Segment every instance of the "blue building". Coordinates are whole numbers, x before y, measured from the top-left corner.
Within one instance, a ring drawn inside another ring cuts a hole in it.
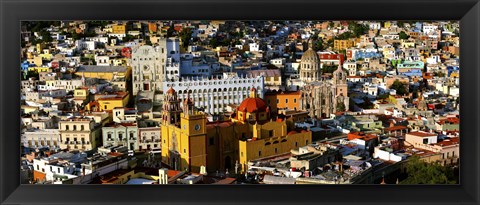
[[[459,71],[459,67],[457,66],[447,66],[448,76],[449,78],[450,76],[453,72],[455,72]]]
[[[420,70],[414,69],[406,72],[402,72],[401,74],[409,77],[421,77],[422,75],[422,71]]]
[[[370,58],[381,58],[382,56],[382,54],[377,52],[370,51],[370,52],[357,51],[355,54],[354,60],[360,59],[361,57],[361,59]]]

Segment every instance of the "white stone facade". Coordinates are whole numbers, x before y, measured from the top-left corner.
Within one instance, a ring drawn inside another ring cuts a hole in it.
[[[54,148],[59,148],[60,138],[60,133],[58,129],[34,129],[36,130],[27,131],[24,133],[22,141],[23,141],[23,145],[26,147],[35,148],[48,147],[53,149]]]
[[[262,76],[256,77],[249,77],[243,76],[239,77],[238,75],[230,73],[225,73],[222,77],[210,79],[204,78],[200,78],[182,79],[182,81],[168,82],[164,82],[164,90],[168,90],[169,87],[173,87],[173,89],[177,91],[179,99],[184,100],[189,92],[196,108],[203,108],[208,114],[219,114],[225,111],[228,105],[233,104],[240,104],[244,99],[248,97],[251,88],[255,87],[260,98],[263,98],[264,83],[264,79]]]
[[[130,64],[132,68],[132,83],[133,95],[137,95],[138,91],[162,91],[162,83],[164,79],[165,68],[166,54],[166,49],[164,48],[145,45],[133,49]]]

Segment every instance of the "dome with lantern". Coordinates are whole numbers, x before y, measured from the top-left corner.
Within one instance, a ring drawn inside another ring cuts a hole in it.
[[[236,119],[243,122],[248,121],[264,121],[269,119],[270,115],[270,109],[265,102],[265,101],[257,96],[257,91],[255,88],[251,88],[250,93],[250,97],[243,100],[241,104],[237,107]]]

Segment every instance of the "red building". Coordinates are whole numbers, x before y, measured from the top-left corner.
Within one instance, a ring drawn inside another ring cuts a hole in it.
[[[122,47],[121,55],[127,58],[131,58],[131,48],[129,47],[124,47],[123,49]]]
[[[339,64],[337,63],[343,64],[344,60],[344,55],[342,54],[335,54],[321,53],[323,54],[319,54],[320,60],[320,61],[325,62],[331,62],[333,64]]]

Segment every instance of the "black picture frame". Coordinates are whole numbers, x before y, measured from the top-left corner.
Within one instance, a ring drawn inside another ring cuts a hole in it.
[[[0,175],[0,198],[2,204],[241,204],[414,204],[479,204],[479,127],[479,93],[480,5],[477,0],[392,0],[388,1],[376,0],[325,0],[321,1],[303,0],[245,0],[165,0],[161,1],[141,0],[98,0],[1,0],[0,14],[1,18],[0,97],[0,144],[1,148]],[[381,185],[238,185],[234,186],[222,185],[171,185],[167,186],[117,185],[19,185],[20,119],[20,21],[25,20],[144,20],[146,19],[191,20],[195,19],[248,20],[369,20],[460,20],[461,62],[460,92],[461,100],[461,144],[460,185]]]

